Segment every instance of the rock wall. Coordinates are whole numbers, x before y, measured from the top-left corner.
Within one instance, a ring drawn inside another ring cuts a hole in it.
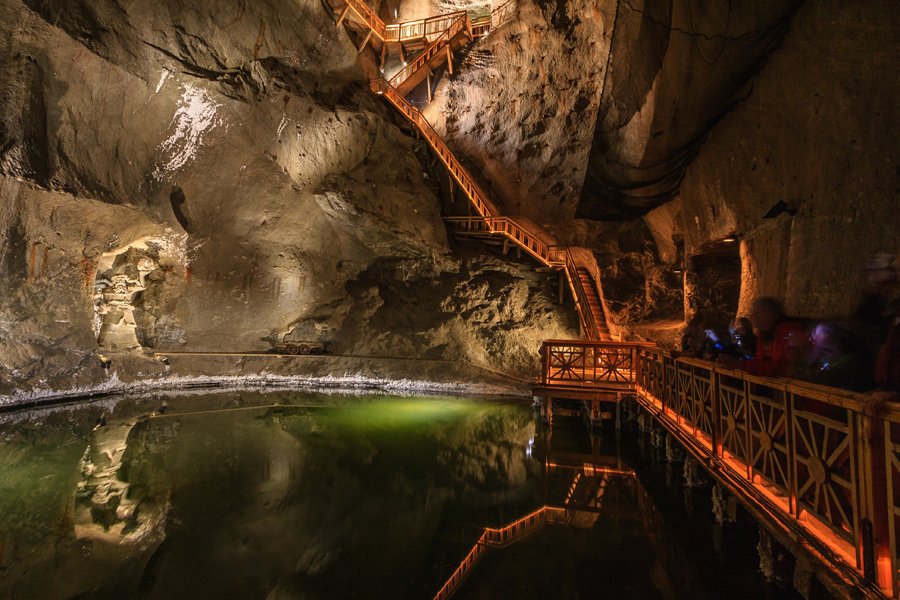
[[[272,337],[310,323],[341,352],[459,359],[531,374],[540,338],[572,335],[574,316],[550,302],[552,286],[528,264],[512,267],[452,257],[437,200],[414,150],[417,142],[400,132],[389,109],[366,90],[356,51],[320,3],[309,0],[287,9],[273,3],[189,5],[173,1],[144,6],[64,0],[45,2],[5,2],[0,8],[2,59],[0,138],[0,369],[3,391],[84,386],[105,378],[95,352],[149,349],[199,351],[259,351],[269,349]],[[460,317],[445,306],[472,306],[471,317]],[[415,320],[405,321],[397,306],[417,312]]]
[[[699,253],[705,243],[735,234],[740,235],[743,272],[740,312],[746,314],[750,300],[759,295],[772,295],[783,298],[790,313],[833,318],[850,314],[865,286],[864,262],[877,252],[900,253],[897,148],[896,135],[900,122],[896,104],[900,86],[895,70],[900,17],[891,2],[825,2],[803,3],[782,46],[772,54],[756,80],[752,94],[713,129],[681,185],[681,221],[688,253]],[[781,201],[788,209],[773,218],[763,216]]]
[[[453,76],[443,78],[432,103],[424,108],[424,114],[462,159],[470,161],[475,173],[481,175],[506,214],[526,217],[554,233],[562,244],[577,243],[585,237],[572,224],[580,195],[597,115],[612,16],[610,6],[577,0],[555,3],[518,0],[515,18],[472,45],[458,63]]]

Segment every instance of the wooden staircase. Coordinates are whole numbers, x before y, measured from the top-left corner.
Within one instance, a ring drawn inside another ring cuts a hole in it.
[[[510,0],[493,10],[490,16],[472,21],[465,11],[393,25],[385,25],[363,0],[348,0],[343,4],[332,4],[344,0],[325,0],[337,16],[337,27],[343,25],[360,39],[359,52],[363,52],[369,44],[375,52],[380,50],[382,66],[389,48],[397,48],[407,65],[389,80],[379,77],[371,79],[371,90],[382,96],[413,124],[447,169],[451,177],[465,195],[475,214],[467,217],[450,217],[445,219],[449,229],[457,236],[500,240],[505,248],[510,244],[529,255],[546,267],[564,272],[580,318],[582,336],[590,340],[611,340],[604,312],[600,290],[587,268],[576,260],[570,248],[555,245],[548,233],[533,223],[504,216],[419,110],[404,97],[424,80],[428,79],[436,66],[445,60],[452,74],[452,52],[475,39],[487,35],[510,18],[515,8],[514,0]],[[417,45],[425,47],[411,62],[406,62],[404,53]]]
[[[429,83],[429,97],[431,92],[430,78],[435,68],[445,61],[451,75],[453,67],[452,62],[453,52],[464,46],[474,39],[470,22],[465,11],[453,13],[456,17],[450,21],[449,26],[435,39],[426,46],[424,50],[390,79],[389,84],[401,94],[405,96],[427,79]]]
[[[608,342],[612,339],[607,325],[601,301],[596,288],[594,280],[590,275],[587,269],[581,267],[577,267],[578,281],[584,295],[586,307],[582,307],[591,313],[594,330],[592,333],[596,333],[596,338],[590,338]]]

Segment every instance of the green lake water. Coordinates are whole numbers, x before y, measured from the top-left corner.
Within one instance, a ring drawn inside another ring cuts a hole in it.
[[[0,598],[187,598],[334,599],[347,598],[431,598],[485,528],[502,526],[546,504],[580,504],[567,526],[548,526],[510,547],[489,550],[457,593],[457,598],[792,598],[786,589],[764,581],[758,571],[757,532],[751,521],[717,526],[712,516],[709,485],[685,488],[678,463],[667,463],[633,427],[592,438],[577,419],[556,419],[552,433],[537,422],[527,401],[432,397],[350,396],[298,393],[225,392],[132,398],[0,415]],[[585,463],[614,469],[617,473],[601,475],[582,468]]]

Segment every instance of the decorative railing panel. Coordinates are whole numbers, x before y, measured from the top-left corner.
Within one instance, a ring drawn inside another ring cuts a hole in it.
[[[548,341],[543,343],[541,352],[544,366],[541,380],[544,385],[588,386],[595,387],[604,385],[618,387],[633,383],[636,379],[638,363],[637,358],[638,344],[624,342],[616,343],[603,343],[584,341]]]
[[[718,394],[719,418],[722,448],[746,464],[749,463],[748,417],[747,412],[748,403],[747,398],[747,387],[743,379],[723,373],[718,373],[716,389]]]
[[[457,20],[467,18],[467,14],[464,10],[452,13],[385,26],[385,40],[391,42],[400,42],[427,39],[431,36],[440,35],[450,27]]]
[[[886,474],[885,478],[888,510],[886,515],[889,537],[889,559],[892,565],[891,572],[895,591],[900,589],[900,538],[900,418],[892,416],[883,425]]]
[[[851,563],[858,582],[896,598],[900,587],[900,399],[896,394],[881,392],[862,394],[791,380],[759,377],[692,358],[679,358],[649,345],[555,340],[542,345],[543,370],[540,383],[545,386],[586,387],[598,390],[627,388],[635,391],[640,404],[683,441],[691,452],[727,476],[725,480],[745,491],[750,502],[759,503],[760,510],[781,520],[790,531],[803,531],[804,539],[824,555],[832,557],[837,569]],[[605,363],[613,368],[594,366]]]
[[[791,492],[791,480],[790,473],[791,463],[789,455],[789,418],[785,392],[780,390],[751,384],[749,397],[750,429],[750,465],[753,475],[760,478],[765,483],[776,488],[779,494],[788,497]]]
[[[853,443],[859,439],[854,430],[854,424],[850,410],[820,402],[795,392],[791,394],[792,401],[794,461],[793,471],[796,477],[796,496],[799,510],[806,510],[839,535],[852,542],[856,535],[857,524],[857,482],[856,465],[851,454]]]

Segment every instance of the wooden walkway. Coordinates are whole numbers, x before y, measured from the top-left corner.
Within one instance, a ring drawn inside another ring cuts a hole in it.
[[[900,587],[900,406],[896,398],[867,396],[790,381],[755,377],[689,359],[676,359],[649,345],[611,343],[603,306],[602,291],[587,265],[579,262],[573,249],[556,245],[549,234],[532,223],[505,216],[406,95],[423,81],[429,83],[436,67],[444,61],[452,74],[454,52],[465,44],[498,28],[516,9],[508,1],[486,19],[472,21],[464,12],[386,26],[362,0],[348,0],[332,5],[338,26],[345,25],[362,53],[368,47],[380,54],[382,66],[389,53],[398,52],[405,67],[389,81],[374,73],[370,88],[394,106],[430,145],[472,207],[473,215],[447,218],[448,227],[458,236],[501,240],[547,267],[564,273],[577,308],[584,340],[552,340],[542,346],[543,375],[534,388],[538,394],[621,399],[626,393],[637,398],[639,405],[707,467],[713,477],[738,497],[757,518],[775,531],[780,531],[824,561],[837,574],[871,595],[897,598]],[[449,598],[488,542],[480,540],[436,597]],[[529,531],[548,518],[544,508],[514,525],[513,531]]]
[[[565,397],[570,393],[631,395],[646,412],[746,506],[758,520],[825,562],[838,576],[874,596],[897,597],[900,590],[900,396],[882,391],[863,394],[793,380],[758,377],[699,360],[678,357],[647,344],[552,340],[542,346],[543,371],[535,390]]]
[[[380,56],[380,63],[383,67],[389,54],[398,52],[405,66],[389,80],[373,73],[370,89],[384,98],[409,120],[448,170],[452,181],[463,192],[474,212],[472,216],[446,218],[447,226],[457,235],[499,239],[532,257],[544,266],[564,273],[579,316],[582,335],[590,340],[611,340],[603,307],[601,289],[590,273],[587,265],[580,264],[570,248],[555,245],[547,232],[527,220],[518,220],[502,215],[498,207],[438,134],[420,111],[404,97],[424,81],[429,83],[436,67],[445,61],[448,71],[452,73],[454,52],[471,41],[489,34],[512,16],[515,9],[514,0],[510,0],[493,10],[489,17],[472,21],[465,11],[388,26],[361,0],[328,0],[336,16],[337,26],[345,26],[352,37],[357,38],[360,53],[369,47]]]

